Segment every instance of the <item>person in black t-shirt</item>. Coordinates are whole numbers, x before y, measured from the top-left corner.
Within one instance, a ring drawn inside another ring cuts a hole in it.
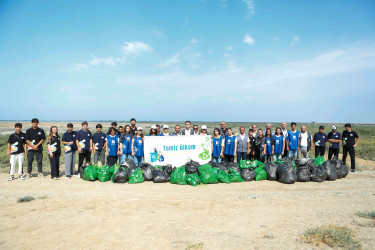
[[[130,123],[131,135],[133,136],[137,133],[136,120],[135,118],[131,118]]]
[[[26,132],[25,139],[28,146],[28,150],[27,155],[28,160],[27,164],[28,178],[32,177],[32,164],[35,156],[37,162],[38,170],[38,177],[43,178],[42,168],[43,150],[42,144],[46,139],[45,135],[44,130],[38,127],[39,121],[37,118],[33,118],[31,122],[32,123],[32,127],[26,130]]]
[[[11,134],[8,139],[7,152],[7,154],[10,158],[10,176],[8,180],[9,181],[13,181],[14,177],[15,168],[18,161],[19,169],[18,173],[19,175],[19,179],[24,180],[24,177],[22,176],[23,172],[23,168],[24,154],[26,150],[26,146],[25,135],[26,134],[21,131],[22,127],[22,123],[16,123],[15,126],[15,133]]]
[[[60,138],[58,134],[58,130],[56,126],[52,126],[50,129],[50,132],[48,137],[47,140],[48,151],[50,159],[51,173],[51,178],[55,180],[57,180],[58,177],[59,179],[59,170],[61,151],[61,145]]]
[[[351,125],[352,124],[349,123],[345,124],[345,131],[343,131],[342,135],[343,155],[342,162],[343,160],[344,164],[346,163],[347,153],[349,152],[351,160],[351,172],[355,172],[355,149],[354,149],[357,145],[359,141],[359,137],[357,133],[351,129]]]
[[[247,158],[250,160],[254,160],[255,156],[255,141],[256,139],[257,138],[253,137],[253,130],[251,129],[249,129],[248,134],[249,136],[247,140],[248,147],[247,154]]]

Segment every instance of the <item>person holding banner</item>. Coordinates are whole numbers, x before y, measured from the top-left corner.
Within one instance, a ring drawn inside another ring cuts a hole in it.
[[[169,131],[169,126],[168,125],[164,125],[163,128],[163,133],[162,133],[158,136],[171,136],[171,134],[169,134],[168,129]]]
[[[214,163],[220,163],[222,162],[223,150],[224,144],[224,140],[222,136],[220,134],[220,130],[217,128],[214,129],[214,134],[212,138],[212,158]]]
[[[185,129],[181,131],[181,135],[190,136],[190,135],[194,135],[194,131],[195,130],[191,129],[191,123],[190,121],[186,121],[185,124]]]
[[[150,134],[147,136],[158,136],[157,129],[156,125],[152,125],[150,130]]]
[[[231,128],[227,128],[228,135],[225,136],[225,150],[224,152],[225,156],[224,160],[227,162],[234,162],[234,156],[236,155],[237,149],[237,137],[233,135],[232,129]]]
[[[176,125],[175,128],[175,132],[172,133],[172,136],[180,136],[181,134],[181,126],[180,125]]]
[[[122,154],[120,158],[120,164],[122,164],[125,160],[126,159],[131,159],[132,157],[131,152],[132,154],[132,145],[131,147],[132,140],[132,136],[133,138],[131,127],[128,125],[126,125],[123,133],[121,136],[121,142]]]
[[[143,131],[141,127],[139,127],[136,134],[133,138],[132,143],[132,156],[135,158],[133,158],[136,165],[139,166],[143,163],[144,155],[144,136],[142,133]]]

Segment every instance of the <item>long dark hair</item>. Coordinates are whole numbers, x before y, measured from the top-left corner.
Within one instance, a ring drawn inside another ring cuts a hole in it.
[[[280,127],[277,127],[275,131],[275,135],[277,135],[277,130],[279,129],[280,130],[280,134],[278,135],[282,136],[283,134],[283,133]]]
[[[273,144],[274,143],[274,139],[272,135],[271,129],[269,128],[266,129],[265,137],[267,138],[267,137],[271,139],[271,143]],[[268,132],[269,130],[269,134],[268,136]]]
[[[218,128],[214,128],[213,134],[212,137],[215,137],[215,131],[219,132],[218,133],[218,136],[221,136],[220,130]]]
[[[152,129],[153,131],[152,127],[150,130],[150,134],[148,135],[153,136],[154,135],[158,135],[157,129],[155,129],[155,133],[153,133]]]
[[[121,137],[123,141],[126,137],[126,135],[128,135],[132,138],[133,137],[132,132],[130,125],[126,124],[128,125],[125,125],[123,133],[122,132],[122,137]],[[126,133],[126,128],[129,127],[129,131],[130,132]]]

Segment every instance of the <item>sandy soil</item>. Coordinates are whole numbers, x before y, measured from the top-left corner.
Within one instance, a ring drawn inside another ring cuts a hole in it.
[[[119,248],[142,249],[148,248],[159,249],[184,249],[198,243],[205,249],[276,249],[315,248],[301,241],[301,237],[307,228],[330,224],[346,225],[355,230],[358,238],[366,249],[373,249],[375,245],[375,229],[373,220],[360,218],[354,214],[358,211],[372,211],[375,206],[375,171],[350,173],[347,178],[333,182],[315,183],[297,183],[291,186],[269,181],[241,183],[202,185],[197,187],[150,183],[134,184],[121,184],[90,182],[75,178],[69,180],[64,178],[56,181],[46,178],[42,179],[35,177],[24,181],[16,180],[8,183],[6,174],[0,174],[0,249],[106,249]],[[36,200],[26,203],[17,203],[18,197],[32,195]]]

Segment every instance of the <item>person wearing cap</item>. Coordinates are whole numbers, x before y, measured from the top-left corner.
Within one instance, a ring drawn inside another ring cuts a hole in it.
[[[181,126],[179,125],[175,125],[175,132],[172,133],[172,136],[180,136],[181,134]]]
[[[156,125],[152,125],[150,130],[150,134],[147,136],[158,136],[157,129]]]
[[[130,126],[132,134],[133,137],[136,133],[137,129],[136,124],[136,120],[135,118],[131,118],[130,122]]]
[[[136,166],[140,166],[143,162],[144,154],[144,138],[143,131],[141,127],[139,127],[138,126],[137,131],[132,140],[132,154],[134,162]]]
[[[199,129],[198,125],[194,125],[193,128],[194,135],[200,135]]]
[[[319,131],[314,135],[313,139],[315,146],[315,158],[319,156],[324,156],[326,149],[327,136],[324,132],[324,126],[319,126]]]
[[[194,132],[192,128],[191,130],[191,123],[190,121],[186,121],[185,124],[185,130],[184,128],[181,132],[181,135],[187,136],[194,135]]]
[[[169,130],[169,126],[168,125],[164,125],[163,128],[163,133],[159,134],[159,136],[171,136],[171,134],[167,131]]]
[[[249,138],[247,134],[245,134],[245,127],[243,126],[241,126],[239,130],[240,133],[238,134],[236,140],[237,138],[237,160],[238,164],[241,160],[246,160],[247,158],[248,146],[248,142],[247,144],[248,138]]]
[[[111,127],[114,128],[115,132],[115,135],[119,135],[119,132],[117,128],[117,122],[112,122],[111,125],[110,129]],[[110,132],[108,129],[107,135],[111,134],[110,133]]]
[[[340,132],[337,132],[337,130],[336,126],[332,126],[332,132],[329,132],[327,136],[327,138],[329,143],[328,160],[331,160],[333,155],[336,159],[338,159],[339,152],[339,148],[342,137]]]
[[[207,130],[207,126],[206,125],[202,125],[200,135],[208,135]]]
[[[355,148],[358,144],[359,140],[359,137],[357,133],[351,129],[351,125],[352,124],[349,123],[345,124],[345,131],[343,131],[342,136],[343,152],[343,156],[342,160],[344,164],[346,163],[347,153],[349,152],[351,160],[351,172],[355,172]]]

